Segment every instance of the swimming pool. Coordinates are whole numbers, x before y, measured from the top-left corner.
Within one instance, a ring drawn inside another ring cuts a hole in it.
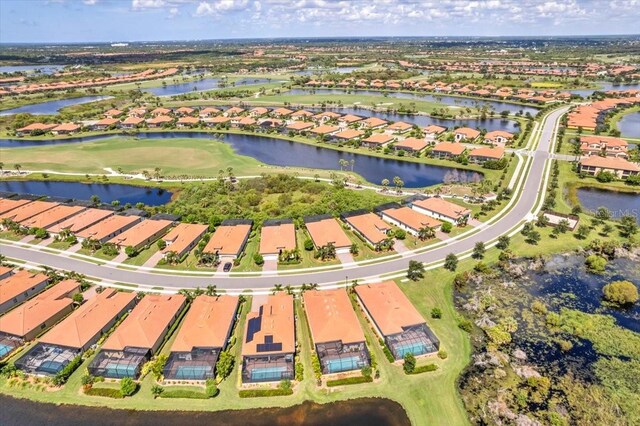
[[[285,366],[283,367],[275,367],[255,368],[251,370],[251,381],[257,381],[280,380],[285,372],[289,369]]]
[[[213,367],[209,365],[202,365],[200,366],[180,366],[178,367],[175,375],[175,379],[204,379],[209,376],[212,376],[213,371]]]
[[[14,347],[9,345],[4,344],[0,344],[0,359],[2,358],[9,353],[14,349]]]
[[[106,377],[115,378],[130,377],[132,378],[136,376],[136,365],[124,365],[116,363],[108,363],[104,370],[104,376]]]
[[[343,358],[327,360],[325,364],[326,368],[328,374],[359,369],[365,365],[361,362],[359,356],[352,356]]]
[[[67,363],[60,362],[54,361],[44,361],[37,369],[37,371],[52,374],[56,374],[60,371],[65,367]]]
[[[394,347],[398,357],[398,359],[404,358],[405,355],[409,353],[413,354],[415,356],[424,354],[428,352],[428,349],[426,344],[422,342],[409,342],[411,343],[399,344],[395,345]]]

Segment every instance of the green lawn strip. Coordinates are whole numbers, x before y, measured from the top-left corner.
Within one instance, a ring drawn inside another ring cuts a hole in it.
[[[256,265],[254,261],[254,254],[258,253],[259,249],[259,234],[256,230],[252,231],[253,236],[251,237],[246,245],[243,256],[241,257],[239,265],[232,268],[232,272],[256,272],[262,270],[262,266]]]
[[[130,265],[141,266],[155,254],[160,250],[156,243],[152,243],[148,249],[145,249],[138,253],[135,257],[128,258],[122,263]]]
[[[25,237],[24,235],[19,234],[12,232],[14,231],[7,230],[5,231],[0,231],[0,239],[3,239],[13,241],[19,241]]]
[[[105,260],[109,261],[114,259],[117,255],[105,255],[102,251],[101,249],[94,252],[88,249],[84,248],[80,248],[76,253],[81,255],[90,256],[98,259]]]
[[[304,245],[305,240],[309,237],[305,231],[301,229],[297,229],[296,234],[297,246],[300,252],[301,258],[301,262],[297,264],[290,264],[286,265],[280,264],[278,266],[278,270],[286,270],[333,265],[339,265],[340,261],[336,258],[331,260],[323,261],[315,258],[315,249],[310,251],[305,250]]]
[[[68,242],[62,241],[55,241],[46,246],[53,249],[62,250],[64,251],[70,248],[73,244]]]

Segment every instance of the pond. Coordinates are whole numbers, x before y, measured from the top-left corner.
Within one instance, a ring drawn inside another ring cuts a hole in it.
[[[85,96],[75,98],[49,101],[27,105],[7,110],[0,111],[0,116],[4,116],[21,113],[28,113],[36,115],[52,115],[57,114],[60,109],[71,106],[112,98],[109,96]]]
[[[640,194],[636,193],[626,192],[611,191],[594,188],[584,187],[577,189],[577,195],[580,202],[584,209],[595,212],[600,207],[606,207],[611,213],[614,218],[619,218],[625,215],[631,215],[635,217],[637,222],[640,223]]]
[[[416,188],[434,185],[449,180],[463,182],[481,181],[482,174],[452,167],[431,165],[394,159],[382,158],[361,154],[342,152],[328,148],[280,139],[253,135],[224,134],[222,141],[231,145],[237,154],[252,157],[266,164],[278,166],[333,170],[339,169],[339,159],[354,160],[354,171],[371,183],[380,184],[383,178],[391,180],[398,175],[404,182],[406,188]],[[97,135],[89,137],[81,137],[64,140],[36,141],[24,141],[17,139],[0,139],[0,147],[11,148],[53,144],[90,142],[122,137],[117,135]],[[137,133],[135,137],[142,139],[170,139],[177,138],[210,139],[214,138],[213,133],[199,132],[145,132]]]
[[[41,64],[37,65],[29,65],[7,66],[0,66],[0,73],[5,73],[24,72],[28,73],[38,70],[42,73],[47,75],[55,73],[62,70],[64,67],[64,65],[46,65]]]
[[[346,91],[342,89],[293,89],[283,94],[296,95],[306,95],[310,94],[323,95],[345,95],[350,94],[381,97],[384,100],[384,94],[391,98],[420,100],[424,101],[441,103],[450,106],[478,108],[484,105],[494,109],[497,114],[503,111],[508,111],[512,114],[519,113],[525,114],[528,112],[535,117],[540,108],[528,106],[524,106],[512,103],[496,101],[434,94],[425,94],[390,91],[386,92],[371,90],[352,90]]]
[[[618,122],[618,127],[623,137],[640,138],[640,112],[635,112],[624,115]]]
[[[342,108],[326,108],[345,114],[351,114],[369,117],[377,117],[389,121],[402,121],[422,127],[430,125],[437,125],[451,129],[458,127],[485,128],[489,131],[500,130],[511,132],[511,133],[520,132],[519,122],[512,120],[507,120],[499,118],[489,118],[484,120],[476,119],[445,119],[433,117],[426,115],[406,114],[390,113],[383,111],[374,111],[369,109],[353,107],[344,107]]]
[[[239,80],[234,83],[227,83],[225,87],[221,87],[219,86],[221,79],[219,78],[204,78],[204,79],[185,82],[180,82],[171,84],[169,83],[165,86],[149,88],[143,90],[158,96],[168,96],[179,95],[194,92],[198,92],[219,89],[230,89],[273,82],[271,78],[244,78]]]
[[[127,203],[134,205],[139,202],[149,206],[163,205],[170,201],[172,193],[163,189],[111,183],[89,183],[54,181],[14,181],[0,180],[0,191],[10,192],[22,194],[31,194],[65,198],[79,200],[90,200],[95,195],[104,203],[110,203],[115,200],[119,201],[123,205]]]
[[[387,399],[375,398],[364,398],[324,404],[316,404],[308,402],[296,406],[284,408],[268,408],[239,410],[229,410],[214,412],[160,411],[115,410],[88,406],[58,405],[40,403],[22,399],[16,399],[0,395],[0,424],[7,426],[34,424],[53,426],[60,426],[72,424],[82,425],[89,424],[96,426],[124,423],[131,426],[152,426],[167,424],[211,425],[216,424],[234,426],[322,425],[327,424],[338,426],[409,426],[410,422],[403,408],[397,403]]]
[[[592,95],[596,91],[603,91],[603,92],[612,90],[616,91],[620,91],[630,89],[640,89],[640,83],[623,83],[617,84],[612,82],[606,81],[600,81],[595,83],[599,86],[597,89],[584,89],[568,90],[569,93],[576,94],[581,96],[585,98]]]
[[[345,74],[350,73],[361,68],[359,67],[337,67],[333,68],[310,68],[303,70],[294,72],[298,75],[321,75],[335,73],[341,74]]]

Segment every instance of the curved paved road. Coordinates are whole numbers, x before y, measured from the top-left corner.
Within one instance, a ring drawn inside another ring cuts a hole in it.
[[[77,259],[0,243],[0,253],[11,258],[21,259],[36,264],[45,265],[58,269],[75,271],[95,278],[109,281],[129,283],[145,286],[155,286],[169,288],[191,288],[215,285],[220,289],[230,290],[253,289],[271,289],[276,284],[298,286],[304,283],[333,284],[358,279],[365,279],[406,269],[409,260],[416,260],[427,263],[442,261],[450,252],[461,253],[472,249],[478,241],[489,241],[509,232],[533,211],[539,193],[543,188],[545,164],[549,156],[555,130],[560,117],[570,108],[564,107],[549,114],[541,125],[539,145],[534,153],[530,168],[520,195],[509,212],[501,218],[472,235],[435,249],[380,263],[360,266],[355,265],[339,270],[330,270],[280,276],[216,277],[173,275],[118,269],[112,266],[101,266]]]

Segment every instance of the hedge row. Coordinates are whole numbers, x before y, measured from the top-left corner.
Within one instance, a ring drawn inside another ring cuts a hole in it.
[[[329,387],[333,387],[338,386],[365,383],[373,382],[373,378],[370,376],[359,376],[355,377],[351,377],[342,379],[330,380],[325,384]]]
[[[293,395],[293,389],[283,389],[277,388],[279,389],[255,389],[243,390],[239,391],[240,398],[264,397],[277,396],[284,396]]]
[[[418,374],[426,372],[430,372],[434,371],[438,369],[438,366],[435,364],[427,364],[427,365],[416,367],[414,369],[410,374]]]
[[[118,399],[122,399],[124,397],[119,389],[111,388],[102,388],[92,387],[84,391],[85,395],[95,396],[108,397]]]
[[[162,398],[176,398],[199,399],[209,399],[209,396],[203,392],[193,390],[183,389],[179,389],[169,390],[165,389],[159,396]]]

